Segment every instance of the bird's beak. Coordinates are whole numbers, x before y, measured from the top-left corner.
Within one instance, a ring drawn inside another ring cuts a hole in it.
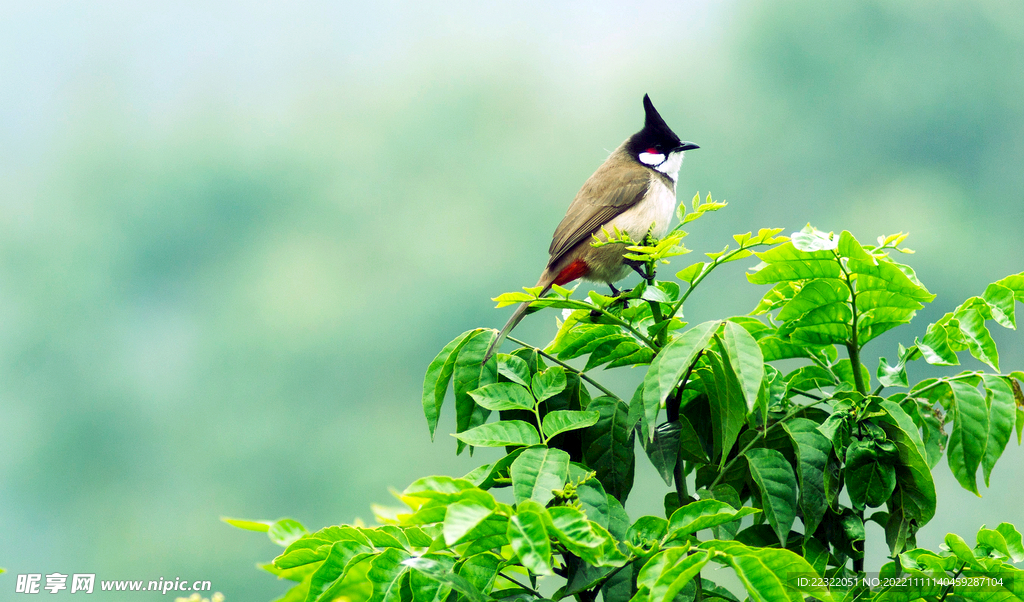
[[[686,141],[682,141],[673,151],[683,151],[696,149],[701,148],[697,144]]]

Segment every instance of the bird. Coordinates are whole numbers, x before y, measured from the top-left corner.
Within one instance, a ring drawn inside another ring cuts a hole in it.
[[[583,184],[554,233],[549,249],[549,260],[535,287],[542,287],[539,296],[543,296],[554,285],[563,285],[578,279],[607,283],[614,295],[619,295],[614,283],[626,277],[633,268],[639,272],[639,266],[623,259],[626,244],[612,244],[595,247],[591,244],[595,237],[606,242],[606,233],[617,229],[638,242],[649,233],[657,239],[665,235],[676,208],[676,183],[685,151],[700,148],[697,144],[683,140],[670,129],[646,93],[643,99],[645,119],[643,128],[625,140]],[[518,306],[485,354],[485,363],[524,316],[531,302],[524,302]]]

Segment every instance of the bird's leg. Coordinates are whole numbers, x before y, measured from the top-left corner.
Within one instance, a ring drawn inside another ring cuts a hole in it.
[[[609,282],[608,285],[610,289],[612,294],[611,296],[614,297],[618,297],[621,293],[621,291],[615,287],[613,283]]]
[[[648,269],[648,265],[644,262],[626,259],[623,259],[624,263],[635,271],[649,284],[653,283],[655,275],[654,271]]]

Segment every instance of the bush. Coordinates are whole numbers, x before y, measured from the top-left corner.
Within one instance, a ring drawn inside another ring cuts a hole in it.
[[[678,282],[659,279],[655,268],[686,252],[682,226],[725,205],[708,198],[679,208],[680,225],[662,240],[632,241],[615,231],[610,244],[627,244],[630,259],[645,264],[649,278],[615,299],[591,291],[585,299],[558,285],[544,298],[536,288],[498,296],[499,307],[528,301],[532,310],[557,309],[563,314],[555,340],[542,349],[510,337],[520,348],[482,361],[497,333],[491,329],[473,329],[450,341],[427,368],[422,407],[432,438],[450,386],[453,390],[458,454],[471,447],[504,447],[507,455],[460,478],[430,475],[411,484],[399,497],[409,508],[393,516],[378,516],[380,526],[340,525],[309,533],[297,521],[227,521],[239,527],[264,531],[286,550],[263,569],[298,583],[281,601],[359,600],[417,602],[553,599],[653,602],[736,597],[700,574],[708,561],[730,566],[753,600],[943,600],[952,595],[971,600],[1024,600],[1024,575],[1010,563],[1024,560],[1021,534],[1009,523],[978,531],[974,548],[952,533],[938,553],[916,548],[915,533],[934,516],[936,497],[931,472],[944,454],[957,482],[976,494],[979,468],[986,483],[1015,428],[1019,445],[1024,421],[1023,372],[1001,373],[989,323],[1015,329],[1015,301],[1024,302],[1024,273],[1006,277],[958,306],[878,366],[874,382],[860,358],[863,347],[885,331],[907,324],[933,297],[908,266],[894,260],[906,235],[891,235],[865,246],[845,231],[838,235],[807,228],[786,238],[777,228],[734,236],[735,244],[677,272]],[[678,317],[690,294],[719,266],[754,256],[762,261],[746,277],[770,288],[751,314],[689,326]],[[665,496],[665,517],[645,516],[632,521],[623,508],[634,481],[636,438],[671,490]],[[601,366],[645,369],[644,381],[626,401],[589,374]],[[865,520],[882,525],[891,556],[877,575],[863,573]],[[906,367],[913,361],[955,367],[965,351],[991,368],[911,382]],[[510,487],[513,504],[502,503],[491,492]],[[566,362],[585,357],[583,370]]]

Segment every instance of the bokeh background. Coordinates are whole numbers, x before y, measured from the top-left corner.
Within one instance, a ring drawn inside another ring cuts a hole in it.
[[[0,599],[12,595],[17,572],[96,573],[100,579],[206,578],[232,602],[268,600],[286,587],[252,566],[277,552],[263,536],[234,530],[217,521],[220,515],[271,519],[290,515],[312,527],[370,517],[369,504],[393,502],[388,492],[426,474],[462,474],[491,456],[455,457],[450,406],[433,444],[418,407],[422,373],[442,344],[473,326],[501,326],[509,310],[495,311],[489,297],[533,283],[546,258],[549,237],[579,186],[613,148],[641,126],[646,92],[678,134],[701,145],[682,167],[680,197],[710,190],[730,207],[697,223],[687,245],[699,251],[718,251],[734,234],[766,226],[850,230],[863,240],[910,230],[911,263],[938,298],[913,325],[870,344],[869,361],[922,333],[925,325],[1001,276],[1024,270],[1024,5],[1011,1],[699,1],[627,5],[621,2],[428,3],[394,0],[383,2],[5,2],[0,21],[0,567]],[[1024,452],[1012,443],[980,500],[957,487],[944,462],[936,469],[940,506],[919,541],[934,548],[948,530],[972,538],[978,526],[1022,519]],[[760,293],[736,267],[719,272],[686,308],[691,321],[750,311]],[[657,513],[665,488],[642,457],[629,513]],[[1024,337],[1000,331],[1004,369],[1024,368]],[[522,324],[520,335],[540,344],[554,333],[553,319],[542,314]],[[886,555],[881,530],[870,526],[867,569],[877,569]],[[607,376],[626,395],[637,374]]]

